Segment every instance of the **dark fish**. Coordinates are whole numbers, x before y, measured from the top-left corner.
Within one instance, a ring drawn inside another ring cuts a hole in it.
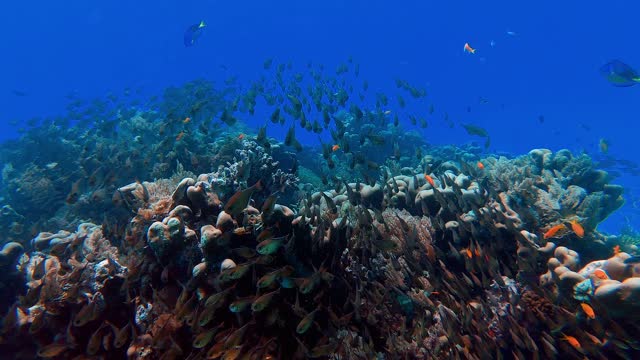
[[[230,198],[225,206],[224,211],[234,217],[238,216],[248,205],[252,195],[256,190],[262,190],[262,185],[260,179],[254,185],[244,190],[239,191]]]
[[[605,77],[609,82],[615,86],[622,87],[627,87],[632,86],[640,82],[640,75],[632,68],[628,65],[624,63],[619,60],[612,60],[601,67],[600,70],[601,75]]]
[[[195,44],[196,40],[201,36],[206,25],[203,20],[200,23],[189,26],[186,30],[184,34],[183,40],[185,46],[189,47]]]
[[[484,129],[475,125],[469,124],[462,124],[463,127],[469,135],[473,135],[483,137],[489,137],[489,136],[488,132]]]

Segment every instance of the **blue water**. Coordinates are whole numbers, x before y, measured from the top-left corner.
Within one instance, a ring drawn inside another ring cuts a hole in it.
[[[427,101],[412,104],[402,112],[392,101],[389,110],[405,114],[411,111],[426,113],[431,103],[437,109],[423,135],[433,144],[460,144],[473,141],[460,126],[450,129],[442,120],[445,111],[455,123],[472,123],[485,127],[492,136],[491,152],[521,154],[535,148],[568,149],[603,158],[597,147],[600,137],[610,141],[610,157],[638,162],[638,101],[640,86],[619,89],[604,81],[597,69],[609,60],[618,59],[640,69],[640,58],[634,14],[640,13],[640,3],[631,1],[530,2],[428,1],[317,1],[123,1],[93,2],[70,0],[62,2],[40,1],[4,1],[0,15],[3,54],[0,58],[0,140],[18,136],[16,127],[8,125],[13,119],[23,122],[32,117],[62,114],[69,94],[89,99],[130,88],[138,97],[162,93],[163,88],[199,78],[221,82],[231,74],[248,83],[263,74],[262,62],[271,56],[277,62],[292,62],[302,72],[308,60],[332,70],[351,56],[360,66],[360,77],[351,77],[357,89],[364,78],[371,84],[366,102],[373,103],[376,91],[395,94],[395,78],[405,79],[413,85],[428,89]],[[627,205],[599,227],[603,230],[616,232],[628,222],[638,228],[640,211],[632,205],[640,195],[640,178],[624,174],[613,182],[626,186]],[[194,47],[185,48],[182,39],[185,28],[204,19],[208,26]],[[259,118],[269,111],[259,107],[252,124],[263,124]],[[282,138],[287,128],[269,129],[269,135]],[[465,41],[478,50],[473,55],[462,52]],[[489,100],[486,104],[479,103],[479,97]]]

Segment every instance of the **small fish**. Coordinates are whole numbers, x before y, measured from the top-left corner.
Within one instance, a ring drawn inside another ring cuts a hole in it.
[[[176,137],[176,141],[179,141],[183,139],[186,133],[184,132],[186,131],[181,131]]]
[[[593,271],[593,275],[597,278],[601,280],[606,280],[610,279],[609,277],[604,270],[600,269],[597,269]]]
[[[299,334],[303,334],[310,328],[313,323],[316,313],[321,309],[319,308],[318,308],[305,316],[299,323],[297,326],[296,331]]]
[[[572,231],[580,238],[583,238],[585,233],[585,231],[581,224],[576,220],[571,220],[570,223]]]
[[[338,151],[340,149],[340,145],[335,144],[337,145],[333,145],[331,149],[332,151],[333,152]]]
[[[472,252],[468,247],[466,250],[465,248],[465,252],[469,259],[471,259],[473,257],[473,253]]]
[[[472,48],[469,44],[470,43],[465,43],[464,46],[464,52],[470,53],[473,54],[475,53],[476,49]]]
[[[253,302],[255,300],[255,296],[251,296],[247,297],[238,299],[230,304],[229,306],[229,310],[234,313],[237,313],[242,312],[248,308]]]
[[[485,167],[483,163],[479,161],[477,163],[477,168],[480,170],[484,170]]]
[[[640,75],[632,68],[628,65],[619,60],[612,60],[601,67],[600,70],[601,75],[607,79],[612,85],[619,87],[627,87],[632,86],[640,82]]]
[[[194,338],[193,343],[193,347],[199,349],[203,348],[208,345],[216,332],[223,324],[222,323],[216,327],[215,327],[208,330],[199,334]]]
[[[615,245],[613,248],[613,251],[614,255],[618,255],[621,251],[621,250],[619,245]]]
[[[424,174],[424,177],[427,182],[434,188],[436,187],[435,181],[433,179],[430,175],[426,174]]]
[[[75,316],[73,322],[73,326],[77,327],[81,327],[93,320],[96,316],[95,312],[96,306],[93,301],[89,301],[88,303],[83,306]]]
[[[271,255],[278,251],[278,250],[282,245],[284,241],[284,237],[279,238],[270,238],[262,241],[257,245],[256,250],[259,254],[264,255]]]
[[[567,227],[563,224],[557,224],[546,231],[543,236],[545,240],[546,239],[551,238],[556,236],[561,230],[565,230],[566,228]]]
[[[561,339],[566,341],[573,347],[577,350],[581,350],[581,346],[579,342],[575,337],[564,334],[563,333],[563,337]]]
[[[39,350],[38,350],[37,354],[39,357],[46,358],[53,358],[58,356],[65,352],[68,348],[69,348],[67,344],[64,344],[54,343],[43,347]]]
[[[198,38],[201,36],[206,25],[204,21],[199,22],[201,23],[191,25],[186,29],[183,38],[184,45],[187,47],[193,46]]]
[[[186,124],[190,123],[191,119],[190,117],[186,117],[182,122],[184,123],[182,124]]]
[[[515,36],[518,34],[516,33],[517,32],[509,31],[510,30],[506,31],[506,34],[510,36]]]
[[[244,190],[239,191],[232,196],[227,202],[225,206],[224,211],[231,215],[234,218],[241,214],[243,210],[247,207],[252,196],[254,192],[262,190],[262,185],[259,179],[254,185]]]
[[[277,289],[277,290],[264,294],[259,297],[252,303],[251,308],[253,312],[259,312],[263,310],[270,304],[273,299],[275,295],[279,293],[280,289]]]
[[[609,143],[607,139],[601,138],[599,141],[599,149],[603,154],[607,154],[608,152],[609,147]]]
[[[243,140],[245,136],[242,132],[241,134],[238,135],[237,139],[239,140]]]
[[[481,137],[486,137],[488,138],[489,136],[488,132],[483,128],[480,127],[472,124],[462,124],[462,126],[469,135],[473,135]]]
[[[585,303],[581,303],[580,305],[582,310],[588,318],[593,319],[595,319],[595,313],[592,307],[589,305]]]

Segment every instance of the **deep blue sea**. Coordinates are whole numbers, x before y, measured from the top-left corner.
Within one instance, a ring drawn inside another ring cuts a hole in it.
[[[372,94],[377,91],[393,94],[396,89],[394,80],[400,78],[427,89],[427,101],[410,105],[404,112],[426,113],[430,104],[436,109],[428,129],[418,129],[432,144],[461,144],[475,141],[458,124],[451,129],[443,120],[445,112],[455,124],[472,123],[486,128],[492,136],[490,152],[520,155],[536,148],[569,149],[576,153],[585,152],[597,160],[614,159],[639,163],[638,114],[640,86],[618,88],[609,84],[598,71],[608,60],[617,59],[640,69],[637,22],[640,2],[634,1],[410,1],[395,2],[378,0],[356,1],[147,1],[88,1],[68,0],[60,1],[8,1],[1,4],[0,23],[2,54],[0,61],[0,140],[17,137],[20,124],[31,118],[63,114],[69,93],[85,100],[128,91],[138,97],[161,94],[164,88],[200,78],[221,82],[233,74],[247,83],[263,74],[262,64],[267,57],[303,69],[309,61],[332,69],[351,58],[360,65],[360,77],[353,80],[356,87],[366,78]],[[623,170],[614,182],[625,186],[627,205],[600,226],[600,230],[618,232],[625,224],[640,228],[640,178]],[[182,35],[188,26],[205,20],[207,26],[195,45],[185,48]],[[255,117],[246,121],[260,126],[269,109],[258,106]],[[286,128],[275,127],[268,135],[283,139]],[[608,155],[601,153],[598,145],[601,138],[610,143]],[[465,42],[477,50],[473,55],[462,51]],[[317,142],[315,135],[300,140]],[[400,111],[390,104],[390,111]]]

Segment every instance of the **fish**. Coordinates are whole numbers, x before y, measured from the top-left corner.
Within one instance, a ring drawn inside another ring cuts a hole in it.
[[[319,308],[318,308],[305,316],[299,323],[297,326],[296,331],[299,334],[304,334],[311,326],[313,324],[316,313],[321,309]]]
[[[563,333],[563,337],[561,339],[566,341],[573,347],[577,350],[581,350],[581,346],[579,342],[575,337],[564,334]]]
[[[76,203],[78,200],[80,196],[81,191],[80,188],[82,184],[83,180],[82,178],[76,181],[72,184],[71,189],[65,200],[67,204],[71,205]]]
[[[427,174],[424,174],[424,177],[427,182],[433,187],[431,188],[435,188],[436,186],[435,182],[431,176]]]
[[[614,86],[621,87],[627,87],[635,85],[640,82],[640,75],[631,67],[620,60],[614,59],[601,66],[599,70],[601,75]]]
[[[615,245],[613,248],[613,251],[614,255],[618,255],[621,251],[621,249],[619,245]]]
[[[609,143],[607,139],[601,138],[598,145],[601,153],[606,154],[608,153],[609,145]]]
[[[249,307],[253,302],[255,300],[255,296],[247,296],[249,297],[240,298],[236,300],[229,305],[229,310],[234,313],[238,313],[243,311]]]
[[[336,144],[332,146],[331,149],[334,152],[340,149],[340,145],[338,145]]]
[[[582,310],[588,318],[593,319],[595,319],[595,313],[593,309],[590,305],[585,303],[581,303],[580,305]]]
[[[190,25],[185,31],[183,37],[184,46],[188,47],[193,46],[198,38],[201,36],[206,25],[204,21],[200,21],[199,23]]]
[[[254,185],[244,190],[239,191],[232,196],[227,202],[225,206],[224,211],[231,215],[234,218],[241,214],[243,210],[247,207],[252,196],[255,191],[262,191],[262,184],[260,179]]]
[[[182,122],[184,123],[182,124],[188,124],[191,120],[191,118],[190,117],[186,117]]]
[[[176,141],[179,141],[183,139],[186,133],[185,131],[181,131],[176,137]]]
[[[275,296],[277,294],[281,291],[278,288],[277,290],[264,294],[259,297],[252,303],[251,308],[253,312],[259,312],[265,309],[271,302]]]
[[[606,280],[610,279],[609,277],[604,270],[600,269],[597,269],[593,271],[593,275],[597,278],[601,280]]]
[[[192,344],[194,348],[199,349],[206,347],[210,342],[213,337],[217,331],[219,329],[225,324],[221,323],[216,327],[210,329],[197,335],[194,339]]]
[[[263,275],[259,280],[258,278],[257,284],[258,288],[265,288],[271,286],[278,278],[281,274],[283,270],[284,269],[278,269]]]
[[[477,168],[480,170],[484,170],[485,167],[483,163],[479,161],[477,163]]]
[[[581,224],[576,220],[571,220],[570,223],[572,231],[580,238],[583,238],[585,234],[585,231]]]
[[[243,140],[245,136],[242,132],[241,134],[238,135],[237,139],[239,140]]]
[[[470,43],[465,43],[464,46],[463,51],[469,53],[474,54],[476,50],[477,49],[472,48],[469,44]]]
[[[489,135],[488,132],[484,129],[478,126],[470,124],[462,124],[462,126],[466,131],[469,135],[473,135],[481,137],[487,137],[488,139]]]
[[[70,347],[66,344],[57,343],[53,343],[45,346],[38,350],[37,355],[38,356],[44,358],[52,358],[57,357],[66,351]]]
[[[269,238],[260,242],[257,246],[256,249],[257,252],[262,255],[271,255],[278,251],[278,250],[283,244],[285,237],[278,238]]]
[[[563,224],[557,224],[546,231],[543,236],[545,240],[546,239],[551,238],[556,236],[561,230],[566,230],[566,226]]]

